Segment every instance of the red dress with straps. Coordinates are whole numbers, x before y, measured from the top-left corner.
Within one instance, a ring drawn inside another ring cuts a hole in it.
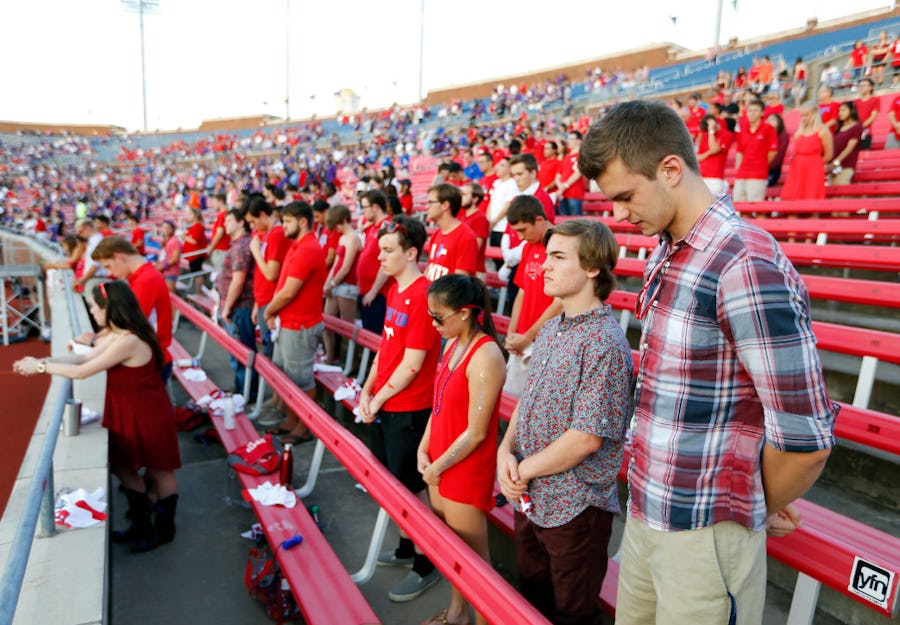
[[[174,410],[154,359],[144,365],[136,367],[117,365],[107,371],[107,386],[103,422],[103,426],[110,430],[109,459],[111,464],[131,469],[143,467],[156,470],[173,470],[181,467]]]
[[[469,352],[453,371],[449,371],[449,362],[453,349],[446,350],[435,379],[435,400],[432,412],[429,448],[428,452],[432,462],[444,453],[468,426],[469,416],[469,391],[466,370],[473,355],[482,345],[493,340],[488,336],[482,336],[472,347]],[[452,501],[472,505],[486,512],[490,511],[494,504],[492,496],[496,470],[497,441],[499,414],[499,399],[491,416],[486,437],[482,443],[465,458],[442,473],[438,489],[441,496]]]

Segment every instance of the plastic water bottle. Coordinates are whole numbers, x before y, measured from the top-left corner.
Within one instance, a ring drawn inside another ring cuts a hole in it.
[[[201,366],[201,364],[199,360],[187,358],[176,360],[176,365],[182,368],[197,368]]]
[[[224,426],[226,430],[233,430],[236,428],[235,411],[234,403],[233,399],[229,397],[225,402],[224,407]]]
[[[280,468],[279,483],[290,489],[292,486],[293,468],[292,443],[285,443],[282,456],[282,460]]]

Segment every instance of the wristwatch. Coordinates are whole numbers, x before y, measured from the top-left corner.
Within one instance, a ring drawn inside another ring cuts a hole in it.
[[[45,361],[39,361],[36,366],[36,372],[40,374],[45,374],[47,370],[47,366]]]

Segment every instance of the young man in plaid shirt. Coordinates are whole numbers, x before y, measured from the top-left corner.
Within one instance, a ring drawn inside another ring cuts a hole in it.
[[[659,235],[660,243],[646,264],[644,287],[637,299],[636,316],[643,321],[629,475],[629,510],[623,542],[617,604],[617,625],[636,623],[761,624],[766,582],[765,532],[776,535],[788,534],[799,522],[799,514],[790,504],[815,482],[834,444],[833,427],[836,411],[827,395],[810,322],[808,291],[772,236],[738,217],[728,196],[714,198],[702,181],[690,137],[681,119],[665,106],[648,102],[626,102],[615,107],[589,133],[580,152],[579,169],[613,201],[615,218],[635,224],[646,235]]]

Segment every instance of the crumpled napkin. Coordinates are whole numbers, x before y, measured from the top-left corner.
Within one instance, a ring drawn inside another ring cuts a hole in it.
[[[361,387],[355,378],[350,378],[344,382],[341,386],[336,389],[333,395],[336,401],[342,401],[346,399],[355,398],[361,391]]]
[[[318,363],[314,363],[313,368],[315,372],[340,372],[343,370],[341,366],[335,365],[329,365],[324,363],[320,363],[316,362]]]
[[[244,412],[245,406],[245,400],[242,394],[234,394],[229,396],[219,390],[212,394],[201,398],[196,402],[199,406],[207,408],[210,413],[215,416],[224,416],[225,407],[229,399],[233,402],[235,415]]]
[[[267,506],[280,505],[286,508],[293,508],[296,504],[297,499],[293,490],[287,488],[281,484],[274,484],[268,481],[255,488],[246,491],[253,500]]]
[[[189,369],[184,369],[182,374],[184,378],[190,381],[198,382],[203,381],[207,379],[207,375],[202,369],[196,368],[187,368]]]
[[[107,503],[103,500],[105,496],[105,489],[101,487],[90,494],[83,488],[63,491],[59,494],[55,503],[55,519],[56,525],[74,529],[91,527],[100,523],[109,517],[106,513]]]

